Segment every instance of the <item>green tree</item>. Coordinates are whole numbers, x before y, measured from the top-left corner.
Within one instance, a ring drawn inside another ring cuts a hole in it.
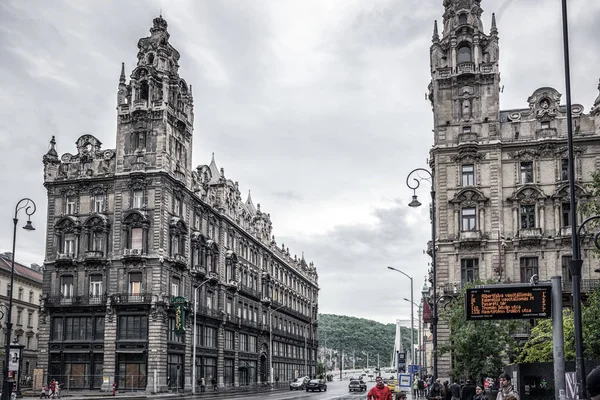
[[[552,319],[544,319],[539,321],[535,327],[531,331],[530,337],[523,347],[516,362],[521,363],[553,362],[553,346]],[[564,309],[563,314],[564,353],[565,360],[575,360],[574,337],[574,321],[572,312],[568,309]]]
[[[441,355],[451,354],[453,362],[452,371],[454,380],[467,379],[472,379],[478,382],[482,382],[483,378],[489,376],[497,376],[501,373],[506,362],[514,359],[515,355],[516,343],[512,334],[522,323],[522,321],[505,321],[501,320],[489,321],[467,321],[465,313],[464,297],[466,292],[466,286],[457,298],[445,307],[440,307],[440,318],[448,324],[451,333],[449,342],[438,346],[438,350]]]
[[[598,287],[588,298],[586,303],[583,308],[582,313],[582,330],[585,355],[586,359],[591,359],[596,360],[600,359],[600,335],[598,334],[600,331],[600,287]]]
[[[324,377],[324,366],[322,362],[318,362],[316,368],[316,374],[319,379],[323,379]]]

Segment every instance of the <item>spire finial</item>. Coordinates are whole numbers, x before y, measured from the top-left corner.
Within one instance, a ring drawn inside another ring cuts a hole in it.
[[[125,83],[126,81],[124,65],[124,62],[122,62],[122,64],[120,76],[120,83]]]
[[[212,152],[212,157],[211,162],[215,162],[215,159],[214,152]]]
[[[432,39],[433,42],[437,42],[439,41],[439,37],[438,30],[437,20],[435,20],[434,23],[434,27]]]
[[[492,13],[492,18],[490,34],[492,35],[496,35],[498,34],[497,25],[496,27],[496,22],[495,13]]]

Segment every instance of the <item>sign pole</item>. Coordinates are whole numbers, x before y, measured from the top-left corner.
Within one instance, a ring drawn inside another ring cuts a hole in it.
[[[551,278],[552,284],[552,324],[553,346],[554,373],[555,387],[555,399],[559,399],[560,391],[565,389],[565,370],[564,347],[563,324],[562,309],[563,311],[562,298],[562,291],[561,276],[554,276]]]

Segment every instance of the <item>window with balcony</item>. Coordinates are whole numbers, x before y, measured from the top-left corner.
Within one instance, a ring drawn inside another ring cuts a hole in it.
[[[143,207],[144,201],[144,191],[139,189],[133,191],[132,202],[132,208],[137,209],[139,209]]]
[[[74,257],[76,256],[76,235],[74,234],[66,234],[65,236],[64,234],[63,245],[63,253]]]
[[[89,292],[90,300],[95,299],[97,299],[101,297],[103,293],[102,288],[102,275],[96,274],[92,275],[90,275],[89,282],[90,280]]]
[[[538,274],[538,257],[524,257],[520,259],[520,267],[521,283],[529,283],[532,276]]]
[[[476,230],[476,207],[466,207],[461,209],[461,231],[472,231]]]
[[[94,230],[91,234],[91,250],[93,251],[104,252],[105,234],[104,232],[98,230]]]
[[[130,244],[129,244],[131,249],[135,249],[142,250],[143,248],[143,229],[141,228],[133,228],[131,229],[130,240]]]
[[[76,201],[75,196],[68,196],[66,199],[65,210],[65,214],[70,215],[72,215],[76,213]]]
[[[472,164],[464,164],[466,165],[462,165],[462,186],[472,186],[475,184],[474,177],[474,165]]]
[[[472,54],[471,49],[470,47],[466,45],[462,45],[459,49],[457,55],[457,62],[458,64],[463,63],[467,63],[472,62]]]
[[[69,298],[73,297],[73,287],[74,277],[71,275],[65,275],[67,276],[62,276],[60,279],[60,291],[61,295],[65,298]]]
[[[172,297],[176,297],[180,296],[180,279],[177,277],[172,277],[171,284],[171,295]]]
[[[140,272],[131,272],[133,273],[129,273],[129,282],[128,293],[131,295],[137,295],[141,294],[142,290],[142,273]]]
[[[524,161],[520,163],[520,183],[523,184],[529,183],[533,183],[533,162],[529,161]]]
[[[461,259],[461,282],[464,284],[469,282],[473,282],[479,279],[479,270],[478,259]]]
[[[520,218],[521,224],[520,222],[521,229],[535,228],[536,226],[535,209],[535,205],[532,204],[520,205]]]
[[[182,245],[180,236],[177,234],[172,234],[171,237],[171,246],[170,253],[172,256],[176,255],[181,254],[181,249]]]
[[[571,284],[572,282],[572,277],[571,272],[569,266],[570,261],[572,260],[572,256],[562,256],[561,260],[562,268],[562,280],[563,284]]]
[[[104,210],[104,202],[105,198],[103,194],[97,194],[95,195],[94,196],[93,209],[95,213],[102,213]]]
[[[561,160],[561,165],[560,180],[563,181],[567,181],[569,180],[568,163],[568,159],[564,158],[562,159]]]

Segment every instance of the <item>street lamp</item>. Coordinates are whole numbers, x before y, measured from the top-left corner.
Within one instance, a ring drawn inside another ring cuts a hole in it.
[[[404,300],[411,303],[412,305],[416,305],[418,309],[418,349],[419,349],[417,353],[418,358],[418,362],[417,364],[419,373],[419,377],[421,375],[420,370],[421,372],[421,364],[423,363],[422,350],[421,345],[422,347],[422,322],[421,318],[422,304],[417,304],[413,301],[406,298],[402,299]],[[413,343],[413,347],[414,349],[414,345]]]
[[[269,347],[269,353],[270,375],[270,379],[271,387],[273,384],[273,379],[274,381],[273,372],[273,355],[272,322],[272,316],[273,312],[274,312],[285,306],[286,305],[280,305],[280,306],[274,309],[269,309],[269,342],[270,340]]]
[[[419,187],[422,180],[426,180],[430,182],[431,186],[431,210],[430,214],[431,220],[431,240],[432,274],[433,298],[437,298],[436,263],[436,214],[435,193],[434,176],[433,172],[423,168],[417,168],[410,172],[407,177],[406,182],[407,186],[413,190],[412,200],[409,204],[410,207],[418,207],[422,204],[417,199],[416,191]],[[433,358],[434,380],[437,379],[438,373],[437,333],[437,324],[438,320],[437,305],[434,301],[431,320],[432,325],[433,343]],[[423,177],[418,173],[424,173],[429,176]]]
[[[566,95],[568,159],[569,197],[570,209],[572,244],[572,258],[569,263],[569,267],[572,277],[572,291],[574,326],[574,336],[576,356],[576,371],[578,386],[578,394],[580,398],[586,398],[586,381],[582,327],[581,304],[581,273],[583,261],[581,259],[581,253],[578,236],[577,221],[577,205],[575,198],[574,150],[573,141],[573,131],[571,97],[568,27],[567,6],[567,0],[562,0],[563,43],[564,47],[565,87]]]
[[[192,381],[192,394],[196,394],[196,389],[197,373],[196,364],[197,330],[197,315],[198,293],[199,289],[205,284],[211,280],[206,280],[199,285],[194,287],[194,306],[193,329],[193,350]]]
[[[6,323],[7,331],[6,336],[5,359],[4,372],[3,370],[4,380],[2,394],[2,399],[9,399],[12,391],[12,386],[14,379],[9,382],[10,341],[11,340],[12,324],[12,310],[13,290],[14,280],[15,258],[16,235],[17,231],[18,215],[19,211],[24,209],[29,219],[23,229],[30,231],[36,230],[32,225],[30,217],[36,212],[36,204],[30,198],[24,198],[19,201],[15,207],[15,212],[13,220],[14,225],[13,232],[12,254],[10,282],[8,297],[9,301],[7,313],[7,319]]]
[[[410,285],[411,289],[410,292],[411,314],[411,353],[410,351],[411,356],[411,360],[414,364],[414,308],[413,303],[414,305],[413,296],[413,278],[404,272],[398,269],[388,266],[387,268],[394,271],[398,272],[410,279]],[[397,368],[397,364],[395,367]]]

